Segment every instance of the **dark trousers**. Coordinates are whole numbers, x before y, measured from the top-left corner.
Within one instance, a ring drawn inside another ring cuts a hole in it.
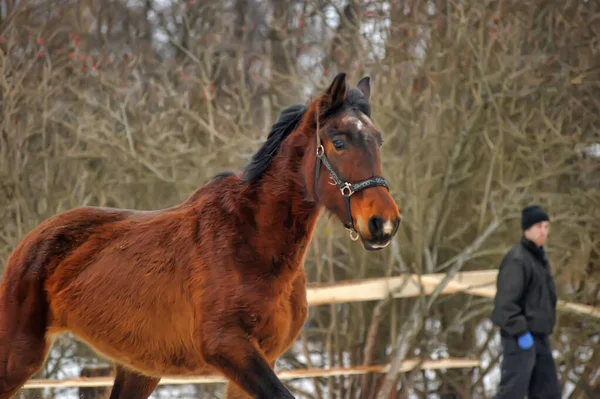
[[[526,395],[530,399],[561,399],[561,393],[555,361],[552,356],[549,338],[545,335],[534,336],[534,345],[530,348],[525,350],[520,348],[515,337],[501,336],[502,346],[501,382],[495,399],[523,399]]]

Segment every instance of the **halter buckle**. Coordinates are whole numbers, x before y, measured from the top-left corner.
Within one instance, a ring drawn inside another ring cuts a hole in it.
[[[354,192],[351,187],[351,185],[347,182],[345,182],[343,186],[340,188],[342,195],[346,197],[350,197]]]
[[[359,237],[359,234],[355,230],[348,228],[349,233],[352,241],[357,241]]]

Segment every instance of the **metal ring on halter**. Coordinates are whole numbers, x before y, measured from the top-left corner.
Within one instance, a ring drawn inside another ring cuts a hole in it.
[[[318,157],[322,157],[324,153],[324,148],[322,144],[320,144],[317,146],[316,153]]]
[[[349,231],[351,240],[353,241],[357,241],[359,237],[359,233],[353,230],[348,228],[347,230]]]
[[[348,197],[350,197],[354,192],[352,189],[350,184],[346,182],[340,189],[343,196]]]

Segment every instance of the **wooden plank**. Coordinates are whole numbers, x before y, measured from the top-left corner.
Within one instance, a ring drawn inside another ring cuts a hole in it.
[[[312,369],[282,370],[277,372],[278,377],[283,380],[290,380],[302,378],[309,378],[348,375],[358,375],[370,373],[386,373],[389,369],[389,364],[382,365],[347,367],[320,369],[316,368]],[[78,387],[103,387],[112,386],[114,377],[92,377],[88,378],[80,377],[60,380],[52,379],[31,379],[24,385],[23,389],[57,388]],[[471,358],[448,358],[437,360],[426,360],[421,364],[420,369],[430,369],[471,368],[480,366],[480,360]],[[161,378],[160,385],[204,384],[223,383],[227,380],[219,375],[207,375],[203,376],[173,377]],[[419,359],[407,359],[402,363],[401,372],[407,372],[419,365]]]
[[[492,284],[485,284],[482,286],[478,286],[455,280],[451,280],[444,291],[447,294],[455,292],[463,292],[483,297],[494,298],[496,291],[495,281],[496,277],[494,274],[494,276]],[[561,311],[574,313],[586,316],[600,319],[600,307],[596,307],[588,305],[566,301],[559,299],[557,302],[557,309]],[[427,275],[420,278],[423,284],[433,288],[439,284],[443,277],[432,275]]]
[[[405,275],[387,278],[376,278],[344,282],[332,284],[309,284],[307,291],[307,298],[310,306],[337,303],[346,303],[379,300],[391,295],[395,298],[414,297],[421,294],[430,295],[446,275],[442,273],[414,275]],[[497,270],[481,270],[475,271],[459,272],[447,285],[440,294],[447,295],[461,292],[482,297],[493,298],[496,292],[496,286]],[[596,307],[562,300],[558,300],[557,306],[558,310],[600,319],[600,307]]]
[[[588,305],[570,302],[562,300],[557,300],[557,308],[566,311],[584,315],[600,319],[600,307],[596,307]]]
[[[407,275],[388,278],[376,278],[363,280],[349,281],[333,284],[329,284],[309,285],[307,289],[307,298],[310,306],[336,303],[357,302],[380,300],[393,293],[395,298],[419,296],[420,292],[419,284],[415,280],[414,276]],[[428,294],[432,293],[430,287],[424,287]]]
[[[473,295],[491,298],[495,297],[496,288],[495,286],[497,273],[490,273],[486,276],[489,281],[484,281],[483,277],[477,276],[479,277],[474,283],[473,279],[468,279],[462,280],[454,279],[450,280],[442,292],[445,294],[449,294],[463,292]],[[425,275],[421,277],[421,282],[425,285],[433,289],[443,280],[444,276],[441,277],[433,275]]]
[[[421,284],[418,275],[405,275],[387,278],[376,278],[343,282],[335,284],[310,284],[307,289],[307,297],[309,305],[312,306],[335,303],[360,302],[364,301],[381,300],[392,294],[393,298],[412,297],[420,295],[422,290],[425,295],[431,294],[436,287],[430,282],[439,281],[445,277],[444,273],[421,275]],[[441,293],[450,294],[458,292],[460,287],[468,286],[477,288],[494,286],[497,273],[495,270],[471,271],[458,273],[452,281],[459,285],[447,286]]]

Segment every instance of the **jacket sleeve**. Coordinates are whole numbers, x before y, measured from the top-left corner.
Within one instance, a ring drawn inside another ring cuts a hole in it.
[[[497,280],[497,292],[494,301],[494,309],[492,315],[492,321],[509,334],[513,336],[519,336],[527,332],[528,328],[527,323],[520,301],[526,287],[526,279],[524,266],[518,259],[509,259],[502,263],[499,269]]]

